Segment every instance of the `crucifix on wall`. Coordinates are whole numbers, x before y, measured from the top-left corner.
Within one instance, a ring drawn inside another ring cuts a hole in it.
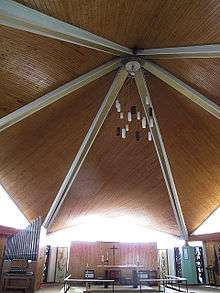
[[[112,250],[113,256],[113,265],[115,265],[115,253],[118,248],[114,245],[110,248]]]

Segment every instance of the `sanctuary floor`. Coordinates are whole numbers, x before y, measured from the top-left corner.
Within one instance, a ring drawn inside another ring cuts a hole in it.
[[[195,286],[191,286],[193,287],[189,287],[189,292],[198,293],[218,293],[220,292],[220,288],[211,288]],[[62,293],[62,286],[55,286],[57,287],[46,288],[35,291],[35,293]],[[83,287],[74,287],[69,290],[69,293],[82,293],[84,289]],[[166,289],[166,293],[173,293],[178,292],[170,289]],[[106,292],[104,289],[102,292]],[[108,290],[107,292],[109,292]]]

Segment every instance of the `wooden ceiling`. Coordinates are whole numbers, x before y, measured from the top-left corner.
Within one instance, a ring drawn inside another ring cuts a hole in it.
[[[13,198],[26,217],[31,220],[40,215],[45,216],[60,186],[94,116],[114,77],[114,72],[98,80],[14,125],[0,134],[0,182]],[[117,121],[115,111],[112,110],[85,161],[51,229],[53,231],[73,224],[76,217],[94,213],[109,215],[121,213],[144,218],[151,227],[177,235],[178,231],[153,144],[143,140],[137,143],[132,136],[122,142],[116,135]],[[147,0],[133,1],[129,0],[109,1],[96,0],[92,1],[76,0],[72,1],[50,0],[16,0],[19,2],[44,13],[75,25],[131,48],[149,48],[220,43],[220,2],[216,0],[200,0],[196,1],[184,0]],[[168,155],[187,227],[191,232],[199,226],[220,203],[220,126],[218,120],[157,79],[148,74],[146,76]],[[0,118],[88,71],[112,59],[111,55],[30,33],[1,26],[0,31]],[[220,105],[220,59],[171,59],[154,61]],[[124,87],[120,98],[132,102],[137,101],[136,88],[129,82]]]
[[[116,217],[122,215],[132,216],[135,218],[139,218],[150,227],[166,232],[177,235],[179,234],[170,203],[168,195],[153,143],[147,141],[147,131],[142,131],[140,122],[133,125],[126,140],[123,140],[116,135],[116,128],[125,125],[119,118],[115,108],[113,107],[102,128],[83,165],[52,227],[52,231],[73,225],[79,216],[97,215]],[[119,98],[122,104],[128,106],[136,105],[140,111],[144,112],[134,82],[131,78],[126,83],[121,92]],[[135,129],[140,131],[141,138],[140,142],[135,140]]]
[[[206,96],[215,103],[220,104],[220,82],[219,84],[220,76],[220,59],[216,59],[177,59],[173,60],[169,59],[165,60],[154,60],[155,64],[156,63],[170,72],[180,79],[185,82],[196,90]]]
[[[157,116],[171,166],[186,224],[190,232],[194,230],[219,206],[220,200],[220,125],[219,120],[214,117],[158,79],[147,73],[151,95]]]
[[[113,41],[131,48],[146,48],[176,46],[193,45],[212,43],[220,43],[220,28],[219,24],[220,14],[220,2],[217,0],[155,0],[140,0],[136,1],[130,0],[109,1],[97,0],[90,1],[84,0],[71,0],[67,1],[59,0],[16,0],[18,2],[61,20],[72,24]]]
[[[99,107],[102,100],[111,84],[114,74],[112,73],[70,95],[31,116],[2,132],[0,136],[0,182],[6,190],[13,198],[20,209],[29,220],[32,220],[38,216],[45,216],[70,166],[71,162],[76,154],[89,127]]]
[[[106,54],[63,42],[45,37],[18,30],[0,26],[0,73],[1,77],[0,82],[0,118],[28,103],[53,90],[67,82],[110,60],[112,57]]]

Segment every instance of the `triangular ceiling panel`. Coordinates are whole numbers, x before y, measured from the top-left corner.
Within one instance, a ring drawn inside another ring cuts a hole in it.
[[[146,74],[150,89],[150,93],[152,99],[171,166],[173,175],[187,227],[190,233],[192,232],[216,209],[220,202],[220,134],[220,125],[219,120],[214,117],[203,109],[158,79],[149,74]]]
[[[141,220],[143,226],[155,229],[172,234],[179,235],[179,233],[167,191],[154,147],[153,142],[148,142],[146,129],[143,131],[139,122],[131,123],[131,128],[125,140],[116,135],[116,129],[123,126],[125,122],[119,119],[119,115],[116,111],[115,106],[113,106],[101,129],[68,194],[50,230],[53,231],[77,224],[78,219],[82,217],[94,216],[109,217],[113,219],[122,216],[132,217]],[[128,79],[120,93],[119,98],[123,107],[128,111],[131,105],[135,105],[144,113],[139,97],[137,93],[136,86],[133,79]],[[135,130],[140,130],[141,141],[136,141],[135,136]]]
[[[146,1],[142,0],[138,1],[129,0],[119,1],[104,1],[96,0],[92,1],[72,0],[65,1],[61,0],[16,0],[18,2],[40,11],[46,14],[84,29],[113,41],[131,48],[147,48],[195,45],[220,42],[220,28],[219,24],[220,12],[220,4],[218,0],[208,1],[193,1],[183,0],[179,1],[173,0],[150,0]]]
[[[199,92],[206,96],[211,100],[220,106],[220,82],[219,84],[220,76],[220,58],[209,58],[207,59],[181,59],[169,60],[171,59],[165,60],[155,60],[153,61],[162,67],[167,70],[178,78],[186,83],[192,87]]]
[[[71,162],[76,154],[91,123],[94,118],[97,111],[112,82],[115,73],[111,73],[67,96],[62,99],[1,132],[0,139],[0,182],[6,190],[12,197],[17,205],[26,217],[31,220],[39,216],[44,217],[48,211],[57,192],[70,166]]]
[[[1,77],[0,82],[0,118],[28,103],[53,90],[71,80],[83,74],[113,58],[112,56],[86,48],[38,35],[2,26],[0,26],[0,73]]]

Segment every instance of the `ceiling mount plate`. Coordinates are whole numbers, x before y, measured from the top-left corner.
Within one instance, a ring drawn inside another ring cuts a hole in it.
[[[130,61],[126,63],[125,66],[126,69],[129,74],[133,77],[135,76],[135,74],[141,67],[140,63],[137,61]]]

